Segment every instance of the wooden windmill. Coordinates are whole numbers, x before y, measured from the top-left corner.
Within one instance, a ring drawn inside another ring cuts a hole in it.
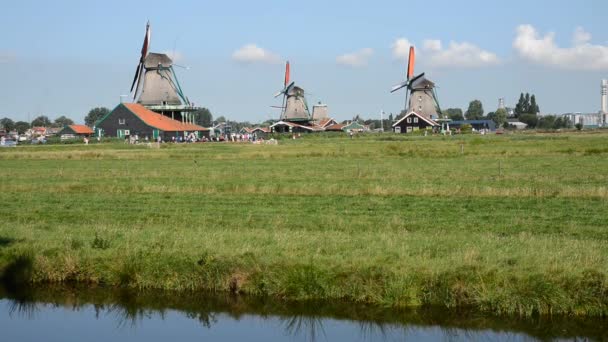
[[[275,98],[283,95],[283,104],[280,108],[282,109],[280,119],[281,121],[292,122],[311,122],[311,117],[307,102],[306,102],[304,89],[295,85],[295,82],[290,82],[290,65],[287,61],[286,66],[284,84],[284,88],[275,95]]]
[[[170,117],[174,119],[186,122],[193,122],[193,117],[191,113],[200,109],[193,106],[183,92],[174,69],[174,65],[172,59],[166,54],[149,52],[150,43],[150,25],[148,21],[146,28],[146,32],[141,52],[140,58],[132,84],[131,89],[134,101],[154,111]]]
[[[407,114],[414,112],[417,114],[429,119],[437,119],[442,115],[435,91],[435,83],[425,78],[425,72],[414,77],[415,55],[414,47],[410,46],[406,79],[405,81],[395,86],[391,89],[391,93],[406,87],[405,110]]]

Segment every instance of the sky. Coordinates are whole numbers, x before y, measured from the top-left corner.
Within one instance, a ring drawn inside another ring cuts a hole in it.
[[[306,90],[309,104],[321,101],[329,106],[331,116],[342,121],[359,115],[365,118],[379,118],[380,112],[399,113],[404,107],[405,92],[389,93],[391,87],[405,79],[406,57],[410,44],[416,47],[416,74],[424,72],[436,85],[441,108],[456,107],[466,109],[470,100],[481,99],[486,113],[497,109],[499,97],[504,97],[508,106],[514,106],[521,92],[535,93],[542,113],[597,112],[600,108],[600,81],[608,75],[608,0],[485,1],[479,0],[443,1],[319,1],[244,1],[60,1],[0,0],[0,72],[3,81],[0,86],[0,116],[27,121],[44,114],[52,119],[64,115],[80,123],[91,108],[101,106],[113,108],[120,102],[120,95],[128,95],[138,61],[147,21],[151,23],[151,51],[169,53],[180,67],[176,71],[184,92],[195,105],[209,108],[216,118],[221,115],[233,120],[256,122],[278,118],[280,101],[272,96],[283,87],[284,61],[290,60],[292,80]]]

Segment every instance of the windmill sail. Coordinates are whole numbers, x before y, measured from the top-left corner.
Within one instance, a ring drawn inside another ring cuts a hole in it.
[[[140,60],[138,65],[136,71],[132,84],[130,91],[133,92],[134,88],[135,88],[135,92],[133,94],[133,98],[135,98],[137,94],[140,85],[141,79],[142,74],[144,70],[144,63],[147,56],[151,38],[151,33],[149,21],[146,26],[146,31],[143,44],[142,46]],[[137,89],[135,87],[137,83]]]

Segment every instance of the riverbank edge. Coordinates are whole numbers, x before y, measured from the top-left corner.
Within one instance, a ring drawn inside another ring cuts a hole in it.
[[[21,284],[72,283],[136,289],[148,289],[190,292],[199,291],[267,297],[296,302],[311,301],[343,301],[395,308],[442,307],[449,309],[470,309],[495,315],[527,317],[538,315],[565,315],[581,317],[608,317],[608,283],[606,275],[596,270],[583,270],[578,274],[565,274],[556,270],[549,274],[531,270],[487,269],[461,266],[448,271],[440,272],[420,268],[415,272],[404,275],[382,266],[341,268],[324,266],[312,262],[292,264],[268,265],[257,263],[253,256],[233,259],[203,255],[197,260],[185,260],[162,263],[157,259],[147,259],[137,256],[124,259],[77,260],[67,255],[50,257],[29,252],[2,258],[4,262],[0,266],[0,281],[16,288]]]

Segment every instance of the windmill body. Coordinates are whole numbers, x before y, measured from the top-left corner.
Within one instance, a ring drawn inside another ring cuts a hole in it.
[[[179,94],[180,92],[173,74],[173,61],[165,54],[151,53],[146,56],[144,64],[143,87],[141,92],[138,97],[136,102],[145,106],[156,106],[169,105],[176,106],[183,105],[184,102]]]
[[[305,97],[305,90],[295,85],[290,87],[286,93],[286,103],[285,107],[282,111],[281,120],[285,121],[294,122],[307,122],[311,121],[311,118],[308,107]]]
[[[423,76],[411,83],[409,91],[410,92],[408,105],[406,109],[406,114],[412,112],[412,111],[428,119],[436,119],[440,116],[438,103],[437,103],[434,91],[435,84]]]

